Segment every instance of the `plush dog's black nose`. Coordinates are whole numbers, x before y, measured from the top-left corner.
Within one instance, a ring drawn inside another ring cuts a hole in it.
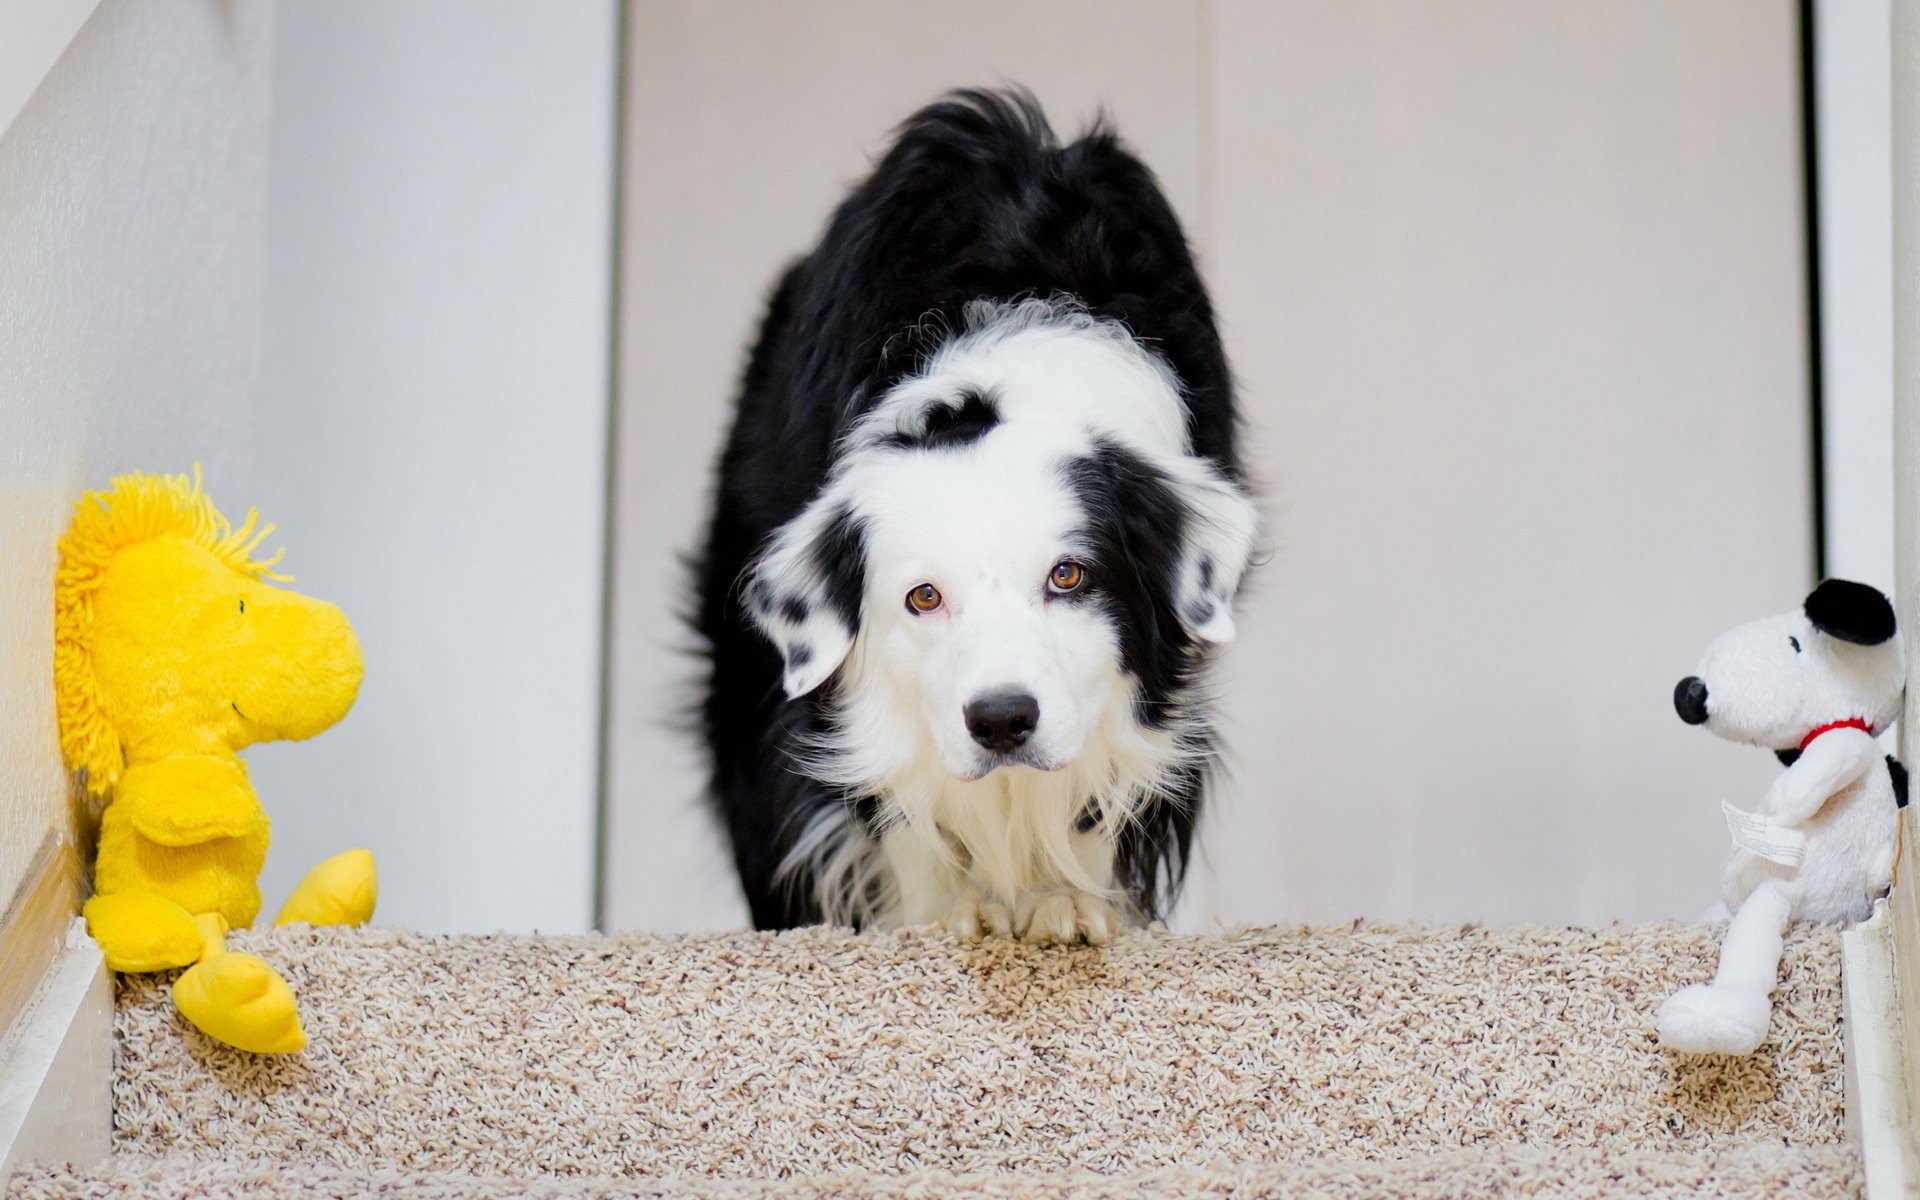
[[[965,706],[963,714],[969,732],[976,742],[987,749],[998,752],[1011,750],[1025,743],[1036,728],[1039,717],[1039,705],[1034,697],[1024,691],[1007,690],[980,695]]]
[[[1674,705],[1681,719],[1691,725],[1700,725],[1708,719],[1707,703],[1708,687],[1699,677],[1690,676],[1681,680],[1676,686],[1674,693]]]

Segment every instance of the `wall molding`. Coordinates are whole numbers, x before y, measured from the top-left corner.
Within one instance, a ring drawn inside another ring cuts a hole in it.
[[[0,1042],[0,1189],[13,1168],[35,1162],[93,1163],[111,1152],[114,984],[97,945],[87,936],[80,919],[74,918],[59,954],[42,977],[31,1003]]]
[[[39,986],[62,947],[71,924],[79,909],[81,870],[78,854],[71,840],[61,831],[49,831],[35,852],[20,883],[0,919],[0,1039],[5,1037]]]
[[[101,954],[78,915],[83,876],[78,848],[63,831],[46,834],[0,919],[0,1180],[16,1165],[36,1161],[89,1162],[110,1151],[113,987]]]
[[[1846,1108],[1849,1133],[1861,1152],[1868,1200],[1903,1200],[1920,1195],[1920,1149],[1914,1140],[1915,1088],[1907,1063],[1915,1032],[1920,1032],[1909,1003],[1903,1004],[1899,941],[1913,942],[1915,932],[1910,922],[1914,888],[1908,886],[1876,906],[1872,919],[1847,929],[1841,935],[1846,1079]]]

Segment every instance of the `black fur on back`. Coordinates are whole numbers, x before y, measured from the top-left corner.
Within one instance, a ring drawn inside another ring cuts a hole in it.
[[[697,575],[694,622],[707,650],[709,669],[700,716],[711,756],[712,787],[757,928],[780,928],[819,920],[806,881],[783,887],[774,877],[795,836],[824,807],[846,804],[856,816],[872,806],[811,780],[789,754],[825,720],[822,691],[788,702],[781,691],[781,659],[745,616],[740,577],[769,537],[818,494],[834,448],[853,420],[921,363],[947,333],[963,328],[969,302],[1072,294],[1096,315],[1119,320],[1167,361],[1184,385],[1193,450],[1238,479],[1230,379],[1208,298],[1177,220],[1148,169],[1099,124],[1074,143],[1060,146],[1036,102],[1024,90],[956,92],[910,117],[871,174],[838,206],[815,250],[789,267],[774,290],[743,378],[734,422],[720,461],[716,501]],[[1122,881],[1144,912],[1157,913],[1178,887],[1201,797],[1203,775],[1197,769],[1175,783],[1120,844]],[[1145,654],[1128,665],[1155,694],[1154,679],[1180,674],[1187,649],[1159,628],[1167,613],[1128,611],[1154,628],[1124,635]],[[862,552],[857,527],[849,526],[830,576],[858,584]],[[984,398],[936,436],[960,437],[990,418]],[[1154,700],[1143,698],[1143,718],[1154,719]]]

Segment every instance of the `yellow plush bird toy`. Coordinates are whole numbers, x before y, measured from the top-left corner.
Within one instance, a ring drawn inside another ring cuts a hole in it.
[[[236,530],[203,494],[198,468],[192,477],[129,474],[82,498],[59,548],[55,614],[55,680],[62,751],[90,794],[106,798],[87,922],[113,970],[141,973],[189,966],[173,987],[177,1007],[186,1018],[216,1040],[259,1054],[295,1052],[306,1044],[292,989],[264,960],[224,947],[226,930],[251,924],[262,902],[257,882],[268,845],[269,824],[237,751],[256,742],[312,737],[340,720],[352,706],[364,673],[360,645],[339,608],[274,585],[279,554],[261,561],[254,554],[271,531],[253,510]],[[352,850],[327,860],[309,874],[278,915],[277,923],[360,924],[372,915],[376,893],[375,865],[367,850]]]

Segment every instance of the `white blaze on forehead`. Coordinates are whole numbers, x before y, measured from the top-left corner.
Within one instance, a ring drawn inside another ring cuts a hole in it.
[[[1190,451],[1179,381],[1165,362],[1138,342],[1117,322],[1101,320],[1066,302],[1031,300],[1012,305],[975,304],[968,311],[968,331],[942,345],[930,358],[921,373],[895,386],[856,427],[851,438],[855,447],[912,427],[927,405],[949,403],[965,390],[990,395],[1001,421],[1031,427],[1049,425],[1105,436],[1152,457],[1180,456]]]
[[[1062,427],[1025,427],[993,431],[972,445],[929,453],[871,455],[850,469],[846,477],[867,520],[869,587],[890,592],[927,579],[947,587],[960,585],[956,571],[980,578],[1008,573],[1028,579],[1037,589],[1062,552],[1075,548],[1085,517],[1059,468],[1062,460],[1087,451],[1087,435]]]

